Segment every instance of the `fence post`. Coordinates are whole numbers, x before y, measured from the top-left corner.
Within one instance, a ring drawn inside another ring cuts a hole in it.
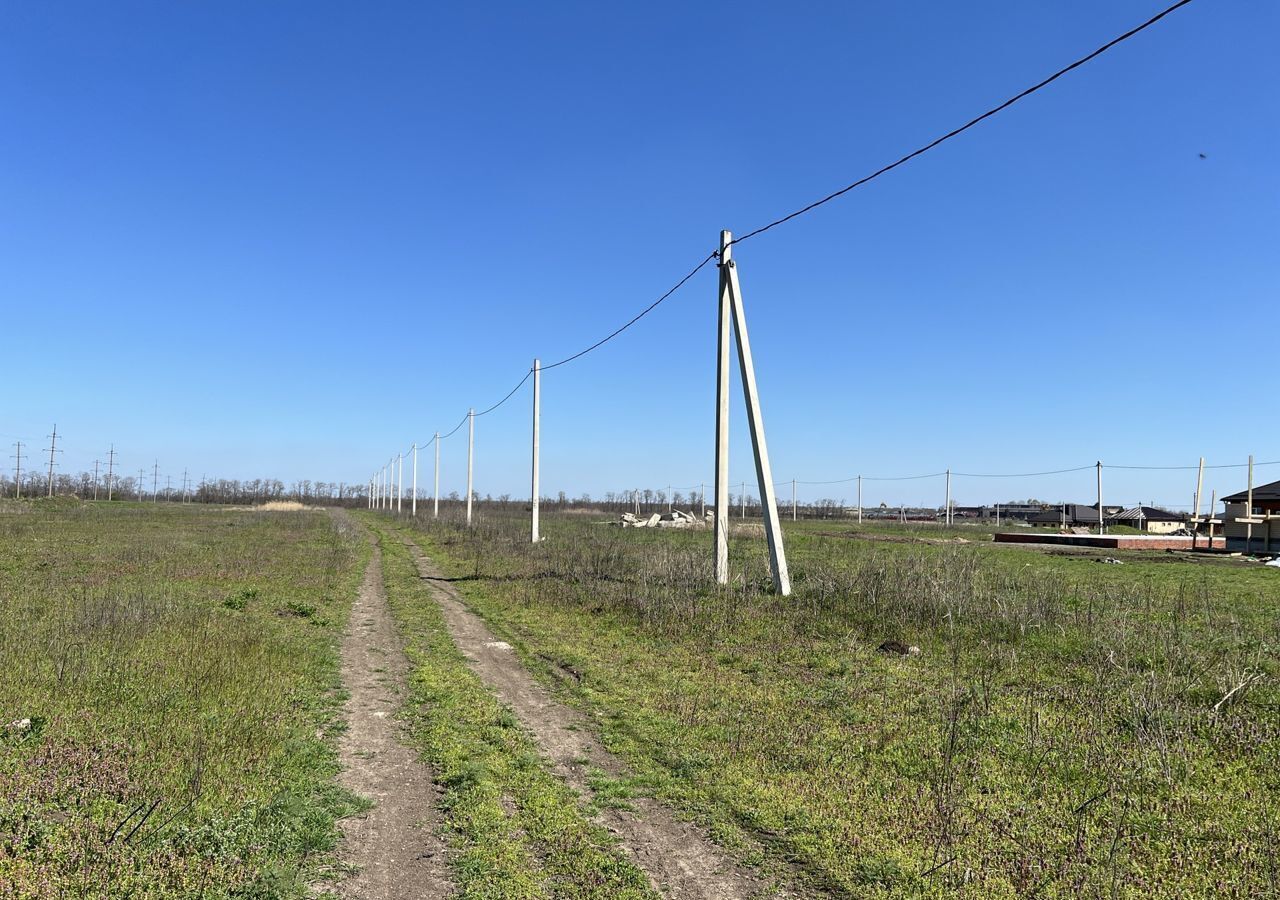
[[[535,357],[533,364],[532,460],[531,513],[531,542],[535,544],[539,541],[539,512],[540,496],[539,473],[540,407],[540,361]]]
[[[474,408],[468,411],[468,446],[467,469],[466,523],[469,528],[472,523],[473,468],[474,430]]]

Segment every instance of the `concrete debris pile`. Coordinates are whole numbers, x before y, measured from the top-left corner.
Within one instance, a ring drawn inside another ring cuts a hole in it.
[[[674,510],[668,514],[662,515],[655,513],[647,517],[639,517],[629,512],[623,513],[618,524],[625,528],[629,527],[636,528],[647,527],[670,528],[678,528],[699,527],[713,520],[713,512],[709,509],[704,520],[700,520],[691,512],[687,513],[680,510]]]

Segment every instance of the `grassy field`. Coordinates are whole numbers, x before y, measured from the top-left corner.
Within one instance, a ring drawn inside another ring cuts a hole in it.
[[[0,506],[0,897],[152,898],[167,897],[297,897],[331,860],[336,818],[357,803],[335,786],[334,734],[340,700],[337,647],[367,546],[350,526],[321,512],[264,512],[169,505],[35,501]]]
[[[787,525],[795,595],[784,600],[770,594],[762,539],[744,534],[733,541],[735,583],[719,590],[709,580],[709,534],[608,528],[581,516],[547,517],[542,544],[529,546],[525,521],[485,514],[471,532],[451,523],[398,524],[436,558],[472,604],[562,696],[593,715],[608,746],[626,757],[639,777],[619,790],[652,794],[709,824],[720,839],[750,861],[790,874],[818,894],[859,896],[1257,897],[1280,892],[1280,663],[1280,572],[1253,565],[1158,554],[1126,554],[1126,566],[1097,565],[1098,554],[1047,552],[988,544],[972,529],[875,529],[825,523]],[[916,657],[876,652],[886,638],[920,646]]]

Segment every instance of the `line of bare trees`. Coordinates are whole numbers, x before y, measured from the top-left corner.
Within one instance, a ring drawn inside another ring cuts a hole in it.
[[[136,501],[247,504],[283,500],[291,500],[309,504],[361,506],[367,501],[367,489],[363,486],[337,482],[299,480],[288,484],[278,479],[211,479],[174,483],[172,476],[113,476],[109,487],[106,475],[100,472],[97,480],[91,472],[54,473],[52,495],[87,500],[106,500],[109,493],[113,500]],[[0,475],[0,496],[11,498],[17,497],[44,498],[50,494],[48,473],[23,471],[21,490],[11,475]]]

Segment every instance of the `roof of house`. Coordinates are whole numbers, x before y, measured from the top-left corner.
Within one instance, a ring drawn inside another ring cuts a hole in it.
[[[1068,524],[1087,523],[1097,523],[1099,518],[1096,506],[1092,506],[1080,504],[1065,504],[1065,517]],[[1027,519],[1028,523],[1061,523],[1064,514],[1063,506],[1049,508],[1042,512]]]
[[[1270,483],[1253,487],[1253,501],[1280,501],[1280,481],[1275,481]],[[1245,502],[1249,494],[1246,490],[1223,498],[1222,502]]]
[[[1185,521],[1185,516],[1158,508],[1147,506],[1128,508],[1108,518],[1118,521]]]

